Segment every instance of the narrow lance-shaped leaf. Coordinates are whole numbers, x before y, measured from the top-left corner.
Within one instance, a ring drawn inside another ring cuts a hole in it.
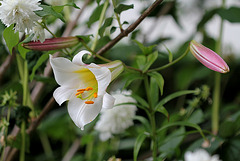
[[[171,94],[167,96],[160,101],[156,107],[157,108],[159,108],[171,100],[177,97],[188,94],[195,94],[199,93],[199,90],[182,90],[184,91],[179,91]]]
[[[99,30],[99,35],[102,37],[106,28],[110,26],[112,23],[113,18],[111,17],[109,18],[107,18],[102,26]]]
[[[186,126],[194,128],[199,131],[199,132],[204,139],[206,140],[206,138],[201,128],[196,124],[194,124],[189,122],[181,121],[177,121],[179,122],[168,123],[168,124],[163,126],[157,130],[157,133],[160,133],[161,131],[166,129],[167,128],[174,126]]]
[[[157,72],[152,72],[147,74],[149,75],[149,76],[156,80],[157,83],[159,87],[161,94],[162,96],[163,92],[164,84],[164,80],[161,74]]]
[[[35,75],[36,70],[47,60],[49,56],[49,52],[46,53],[42,55],[41,56],[38,60],[34,67],[33,66],[32,72],[30,76],[30,80],[32,81]]]
[[[148,55],[146,59],[146,63],[143,69],[143,72],[146,72],[155,61],[157,59],[158,55],[158,51],[156,51]]]
[[[142,144],[146,138],[148,136],[144,133],[142,133],[139,135],[138,136],[135,143],[134,148],[134,161],[137,161],[137,157]]]

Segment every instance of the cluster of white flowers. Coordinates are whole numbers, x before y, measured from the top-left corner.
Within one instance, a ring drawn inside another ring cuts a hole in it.
[[[105,141],[112,137],[112,134],[119,134],[123,132],[129,127],[133,125],[133,117],[135,116],[136,112],[137,109],[135,105],[129,105],[131,104],[125,105],[121,105],[119,104],[128,103],[134,103],[137,101],[128,95],[132,94],[131,93],[131,91],[122,91],[124,92],[117,91],[117,92],[112,94],[112,95],[115,99],[114,107],[111,109],[105,110],[101,112],[101,114],[100,118],[95,127],[96,130],[100,132],[100,140]]]
[[[42,10],[42,8],[38,5],[40,5],[39,0],[2,0],[4,1],[0,1],[0,18],[3,24],[4,24],[8,27],[13,24],[15,24],[15,28],[14,26],[15,31],[24,32],[27,34],[34,34],[34,41],[39,40],[42,42],[45,40],[44,28],[38,24],[39,22],[38,23],[39,19],[41,22],[41,17],[37,16],[34,12],[35,11]]]
[[[185,161],[222,161],[218,158],[220,157],[217,155],[210,156],[208,152],[206,150],[202,149],[198,149],[193,152],[189,152],[191,151],[186,152],[184,156]]]

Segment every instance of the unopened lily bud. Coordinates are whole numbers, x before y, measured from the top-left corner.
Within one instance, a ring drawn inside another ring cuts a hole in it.
[[[210,69],[221,73],[226,73],[230,71],[228,66],[224,60],[216,53],[208,48],[200,44],[193,40],[190,43],[190,50],[193,55],[205,66]]]
[[[46,39],[42,44],[40,41],[24,43],[22,45],[24,48],[32,50],[44,51],[55,50],[66,48],[72,47],[79,43],[82,40],[76,37],[58,37],[60,38],[56,38]]]

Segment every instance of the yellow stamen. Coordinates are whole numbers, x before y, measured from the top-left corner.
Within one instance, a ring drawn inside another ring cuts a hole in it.
[[[98,94],[97,96],[97,93],[95,93],[93,94],[94,98],[97,98]]]
[[[94,101],[85,101],[85,104],[94,104]]]
[[[92,90],[94,89],[91,87],[87,87],[85,90],[87,91]]]

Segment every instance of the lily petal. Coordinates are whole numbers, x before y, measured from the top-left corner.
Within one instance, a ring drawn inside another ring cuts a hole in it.
[[[83,63],[82,58],[85,54],[91,55],[91,53],[90,52],[86,50],[83,50],[81,51],[77,54],[74,56],[72,61],[74,64],[82,66],[83,64],[83,66],[87,64]]]
[[[100,112],[102,107],[102,103],[103,99],[102,96],[99,96],[98,98],[94,100],[94,104],[86,104],[83,102],[85,101],[78,98],[73,97],[69,100],[68,105],[68,111],[71,118],[76,125],[83,130],[85,125],[89,123],[95,119]]]
[[[109,69],[105,67],[101,67],[96,65],[97,64],[91,63],[88,67],[90,71],[94,74],[96,79],[98,83],[98,95],[102,95],[105,94],[105,91],[109,84],[110,84],[111,80],[111,73]]]
[[[60,57],[54,58],[50,55],[50,63],[53,69],[54,74],[56,81],[59,85],[71,85],[75,87],[78,87],[79,85],[79,75],[74,72],[75,71],[77,71],[83,69],[84,67],[79,66],[73,63],[69,60],[65,58]]]
[[[71,89],[71,88],[64,86],[60,86],[62,87],[59,87],[54,91],[53,96],[58,104],[61,106],[62,103],[70,99],[70,98],[73,94],[75,90],[76,89]]]
[[[105,93],[103,97],[103,103],[102,108],[105,109],[110,109],[114,106],[115,98],[109,94],[107,93]]]

